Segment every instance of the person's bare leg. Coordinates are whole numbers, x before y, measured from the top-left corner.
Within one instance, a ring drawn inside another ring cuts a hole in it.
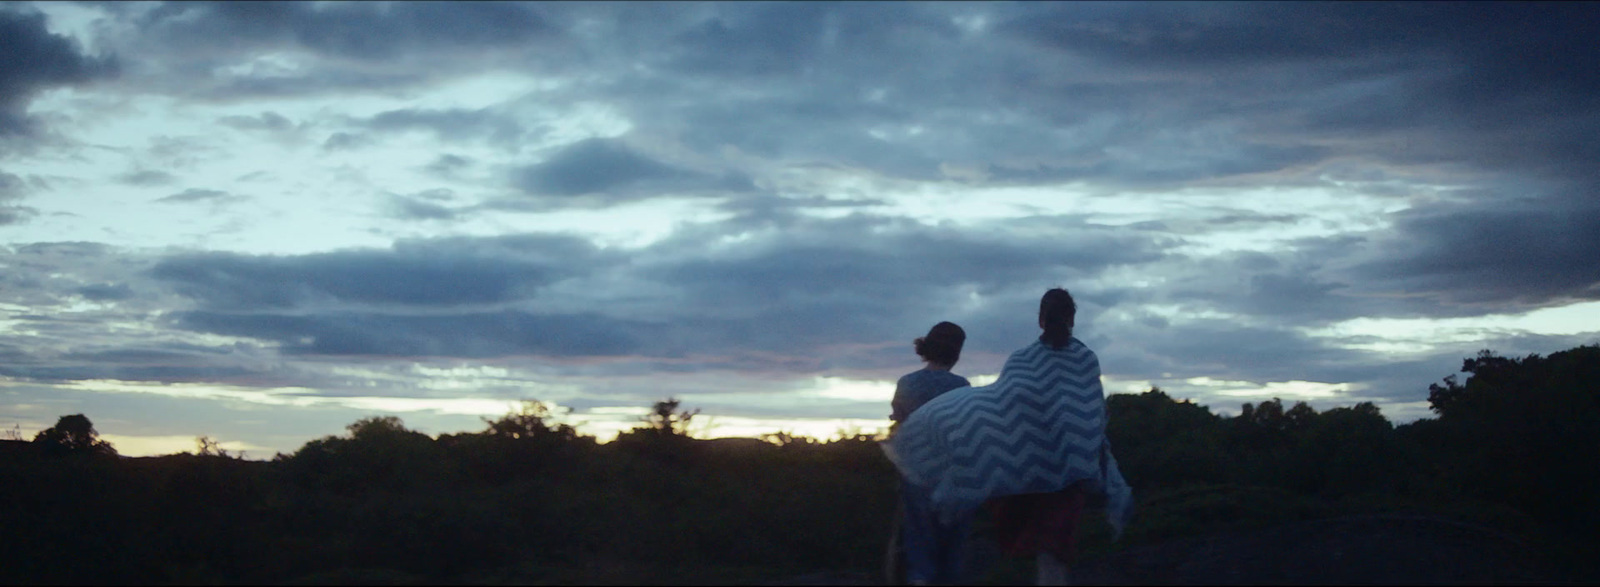
[[[1041,552],[1036,556],[1037,574],[1036,585],[1045,586],[1061,586],[1070,585],[1067,565],[1049,553]]]

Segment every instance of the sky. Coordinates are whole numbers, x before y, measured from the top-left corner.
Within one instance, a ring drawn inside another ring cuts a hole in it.
[[[1227,415],[1273,396],[1323,409],[1372,401],[1397,424],[1428,416],[1427,389],[1484,348],[1514,357],[1600,343],[1600,52],[1600,9],[1579,3],[490,3],[8,2],[0,5],[0,425],[27,439],[65,414],[84,413],[125,456],[186,452],[202,434],[254,459],[288,452],[366,416],[391,415],[428,434],[474,431],[526,398],[570,409],[566,420],[603,439],[634,425],[653,402],[673,396],[703,411],[692,423],[701,436],[750,436],[780,430],[820,437],[885,427],[896,378],[922,366],[910,343],[938,321],[956,321],[969,335],[956,373],[991,382],[1008,355],[1036,339],[1039,295],[1064,286],[1078,299],[1077,336],[1098,354],[1108,394],[1159,388]]]

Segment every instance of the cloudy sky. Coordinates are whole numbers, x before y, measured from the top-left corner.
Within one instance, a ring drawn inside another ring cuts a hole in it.
[[[262,459],[369,415],[392,414],[430,434],[471,430],[524,397],[572,408],[571,418],[604,439],[668,395],[702,409],[702,434],[743,436],[781,429],[827,437],[843,427],[883,427],[895,378],[920,366],[909,342],[940,319],[958,322],[970,335],[958,371],[983,383],[1036,334],[1037,299],[1048,287],[1067,286],[1079,301],[1078,335],[1099,354],[1109,393],[1161,387],[1225,413],[1272,396],[1325,408],[1372,400],[1397,423],[1427,416],[1426,389],[1480,349],[1543,354],[1600,341],[1600,65],[1596,8],[1571,4],[846,3],[109,3],[0,4],[0,424],[29,438],[64,414],[84,412],[125,455],[190,451],[201,434]]]

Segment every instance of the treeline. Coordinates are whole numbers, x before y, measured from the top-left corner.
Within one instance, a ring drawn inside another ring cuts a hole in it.
[[[1343,514],[1407,510],[1440,514],[1494,528],[1532,542],[1569,570],[1589,579],[1600,578],[1600,475],[1600,346],[1583,346],[1549,355],[1509,358],[1487,351],[1463,361],[1464,384],[1453,375],[1429,387],[1429,403],[1437,416],[1394,427],[1372,403],[1317,411],[1303,402],[1286,407],[1279,399],[1242,406],[1239,416],[1221,417],[1192,402],[1174,400],[1157,389],[1140,394],[1108,396],[1109,435],[1126,477],[1139,495],[1140,518],[1129,530],[1135,541],[1169,538],[1219,527],[1273,523]]]
[[[578,432],[544,405],[533,401],[474,432],[430,437],[391,417],[367,418],[270,461],[241,461],[205,442],[196,454],[127,459],[96,437],[87,417],[69,416],[28,443],[8,442],[0,467],[0,518],[8,534],[0,561],[0,583],[745,583],[816,570],[878,570],[895,503],[896,475],[870,435],[847,434],[828,442],[776,433],[763,439],[692,439],[686,425],[696,413],[662,401],[641,426],[604,445]],[[1558,556],[1579,577],[1592,578],[1600,491],[1600,347],[1585,346],[1542,357],[1505,358],[1486,352],[1463,362],[1464,384],[1451,377],[1429,389],[1437,417],[1395,427],[1371,403],[1325,410],[1275,400],[1245,405],[1240,415],[1227,418],[1158,390],[1108,397],[1111,441],[1139,503],[1125,540],[1112,546],[1098,515],[1086,516],[1085,554],[1221,529],[1368,511],[1422,510],[1462,518],[1522,536]]]
[[[671,400],[658,403],[648,422],[604,445],[582,435],[537,401],[491,422],[481,432],[428,436],[391,417],[366,418],[349,425],[345,434],[320,438],[270,461],[245,461],[208,447],[203,453],[118,459],[80,416],[69,417],[31,442],[8,448],[0,467],[0,520],[9,535],[0,558],[0,583],[546,583],[745,583],[778,573],[837,568],[866,569],[878,565],[894,505],[895,475],[871,436],[857,435],[824,442],[802,437],[696,440],[687,435],[688,412]]]

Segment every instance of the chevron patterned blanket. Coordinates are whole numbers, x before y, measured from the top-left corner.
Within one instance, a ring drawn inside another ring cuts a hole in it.
[[[908,483],[931,488],[932,502],[948,518],[981,506],[987,499],[1010,495],[1059,491],[1076,482],[1087,481],[1092,491],[1104,495],[1111,524],[1118,537],[1131,513],[1132,493],[1117,467],[1105,435],[1106,411],[1097,356],[1075,337],[1064,347],[1056,350],[1038,341],[1010,355],[996,381],[989,385],[961,388],[940,395],[911,414],[881,447]]]

